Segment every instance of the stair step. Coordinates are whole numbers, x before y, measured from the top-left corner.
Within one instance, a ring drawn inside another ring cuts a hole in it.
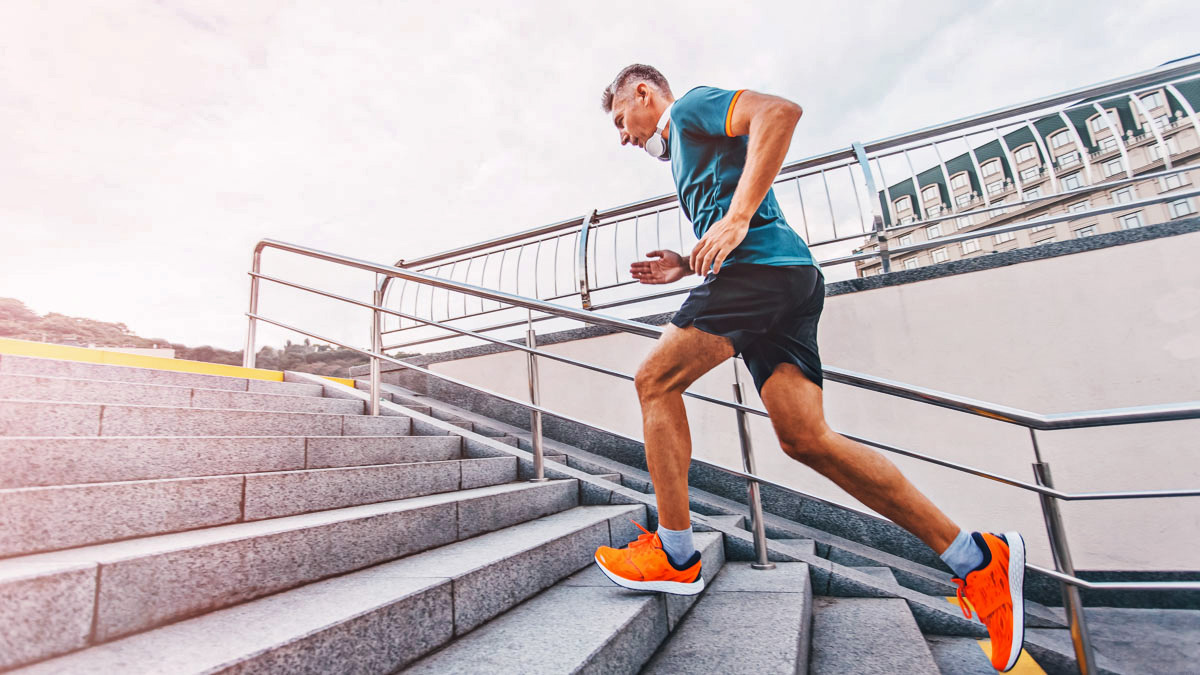
[[[601,474],[593,474],[598,478],[606,480],[619,484],[621,483],[621,474],[617,473],[605,473]]]
[[[695,601],[695,597],[631,592],[616,586],[590,564],[587,568],[456,640],[441,650],[412,665],[405,673],[471,673],[558,672],[637,673],[679,619]],[[697,534],[697,545],[701,547],[706,581],[717,575],[723,560],[720,534]],[[524,639],[530,636],[546,636],[549,629],[552,640]],[[613,545],[624,546],[626,541],[616,541]]]
[[[412,427],[410,417],[349,415],[326,413],[283,412],[101,404],[0,400],[0,436],[299,436],[408,435]]]
[[[816,597],[813,604],[812,640],[809,672],[813,675],[856,673],[938,673],[938,668],[905,600],[898,598],[860,598]]]
[[[79,647],[77,634],[47,635],[41,627],[51,621],[90,626],[93,641],[103,642],[335,575],[353,571],[571,508],[579,504],[576,480],[539,483],[515,483],[247,523],[241,523],[54,552],[0,560],[0,599],[20,594],[15,602],[0,601],[0,621],[10,642],[35,641],[41,651],[30,658],[45,658]],[[88,601],[66,605],[61,600],[68,585]],[[37,583],[29,583],[30,570],[42,570]]]
[[[365,406],[359,401],[270,393],[249,392],[136,383],[62,378],[56,377],[0,374],[0,398],[7,399],[118,404],[296,412],[320,412],[342,414],[362,414]]]
[[[643,506],[594,506],[576,508],[398,560],[275,594],[31,666],[21,673],[195,673],[234,670],[241,672],[337,672],[390,673],[440,645],[552,584],[590,561],[597,545],[613,545],[610,523],[645,517]]]
[[[322,396],[320,385],[266,380],[113,365],[5,355],[0,355],[0,373],[8,374],[96,380],[218,389],[233,391],[314,396]]]
[[[0,490],[0,512],[6,515],[0,522],[0,558],[201,528],[402,499],[516,481],[517,458],[500,457],[328,469],[310,469],[198,478],[164,479]]]
[[[461,438],[456,436],[296,436],[292,437],[42,437],[0,438],[0,489],[171,478],[179,478],[289,470],[448,460],[461,458]]]
[[[891,568],[885,567],[855,567],[854,569],[878,579],[890,585],[899,585]]]
[[[717,663],[721,673],[807,673],[812,603],[812,593],[808,565],[801,563],[780,563],[774,570],[754,570],[746,563],[727,562],[714,582],[671,635],[642,673],[667,675],[712,673]]]
[[[928,646],[935,661],[941,672],[950,675],[995,675],[996,671],[991,665],[989,656],[983,650],[979,641],[973,638],[931,635],[926,636]]]

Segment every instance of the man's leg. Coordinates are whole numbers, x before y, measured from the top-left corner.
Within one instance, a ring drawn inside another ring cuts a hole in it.
[[[990,533],[968,533],[962,530],[911,484],[889,460],[874,450],[841,436],[829,428],[824,418],[822,390],[791,363],[779,364],[762,387],[761,396],[782,446],[789,456],[815,469],[869,507],[920,538],[956,571],[960,597],[966,596],[987,627],[992,644],[992,666],[1003,672],[1013,667],[1021,652],[1024,634],[1023,580],[1025,556],[1024,542],[1018,532],[997,536]]]
[[[813,468],[870,508],[914,534],[938,554],[946,550],[959,534],[960,528],[907,480],[892,462],[876,451],[842,436],[831,429],[824,419],[822,389],[806,377],[797,366],[784,362],[778,366],[762,387],[761,396],[783,449],[791,457]]]
[[[647,462],[654,486],[660,525],[671,530],[683,530],[690,527],[687,475],[691,457],[691,439],[682,393],[698,378],[733,355],[733,347],[727,338],[703,332],[693,326],[682,329],[669,323],[652,351],[639,367],[635,380],[641,406]]]

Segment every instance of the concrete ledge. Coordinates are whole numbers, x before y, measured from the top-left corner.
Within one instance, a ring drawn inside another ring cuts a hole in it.
[[[97,577],[97,565],[88,563],[46,564],[29,563],[20,565],[10,564],[0,575],[0,616],[5,619],[0,625],[0,669],[7,669],[56,654],[85,647],[90,635]],[[27,619],[32,616],[39,617],[35,622]]]

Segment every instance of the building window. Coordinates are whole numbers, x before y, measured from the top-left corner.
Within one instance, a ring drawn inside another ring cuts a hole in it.
[[[1030,228],[1030,232],[1034,233],[1042,231],[1053,228],[1053,224],[1045,224],[1039,225]],[[1030,220],[1041,220],[1046,218],[1049,216],[1044,214]]]
[[[1035,158],[1037,155],[1036,147],[1030,143],[1018,149],[1015,156],[1017,162],[1024,162]]]
[[[917,220],[916,216],[907,216],[900,219],[900,225],[906,225],[911,224],[916,222]]]
[[[1041,172],[1041,166],[1035,166],[1022,170],[1019,175],[1022,181],[1026,181],[1038,178]]]
[[[1122,229],[1131,229],[1143,226],[1142,216],[1140,212],[1135,212],[1135,213],[1123,216],[1119,219]]]
[[[1075,203],[1068,206],[1068,213],[1076,213],[1088,210],[1090,207],[1090,200],[1086,200],[1079,202]]]
[[[929,226],[925,228],[926,238],[930,240],[934,239],[941,236],[940,228],[940,224],[935,224]]]
[[[955,204],[960,207],[968,204],[973,201],[973,196],[968,193],[966,194],[962,194],[955,197]]]
[[[1121,159],[1118,158],[1104,162],[1103,167],[1105,177],[1110,177],[1124,172],[1123,165]]]
[[[939,203],[940,204],[931,205],[926,208],[926,217],[929,218],[938,216],[945,212],[945,207]]]
[[[1132,186],[1112,191],[1110,195],[1111,200],[1116,204],[1127,203],[1134,200],[1134,195]]]
[[[1149,110],[1162,106],[1162,97],[1160,92],[1156,91],[1141,97],[1140,102]]]
[[[1062,188],[1065,190],[1073,190],[1082,187],[1082,185],[1079,173],[1075,173],[1065,177],[1061,181]]]
[[[1154,118],[1154,124],[1156,128],[1160,130],[1164,129],[1170,125],[1171,121],[1169,115],[1162,115]]]
[[[922,188],[921,194],[923,200],[927,201],[940,198],[939,188],[935,185]]]
[[[956,189],[964,187],[968,185],[969,181],[968,175],[964,172],[960,172],[951,178],[951,186]]]
[[[994,243],[999,244],[1015,240],[1015,233],[1009,232],[993,235]]]
[[[1150,161],[1155,161],[1162,158],[1162,146],[1156,142],[1148,147]],[[1168,150],[1173,155],[1179,153],[1179,148],[1175,136],[1165,139]]]
[[[1108,136],[1100,140],[1099,145],[1099,152],[1107,152],[1118,149],[1118,142],[1115,136]]]
[[[1079,239],[1093,236],[1097,233],[1096,225],[1091,225],[1074,230],[1073,234],[1075,238]]]
[[[899,238],[899,243],[901,247],[909,246],[912,245],[912,237],[909,233],[909,235],[904,235]]]
[[[1063,168],[1069,167],[1079,163],[1080,161],[1080,156],[1078,152],[1073,151],[1056,156],[1055,160],[1058,165]]]
[[[1089,120],[1089,126],[1093,134],[1098,133],[1106,129],[1107,129],[1105,118],[1101,115],[1098,114]]]
[[[1159,179],[1161,191],[1167,191],[1175,189],[1185,184],[1184,174],[1179,173],[1175,174],[1172,174]]]
[[[1068,132],[1062,131],[1050,137],[1051,144],[1053,148],[1063,147],[1072,141]]]
[[[1052,243],[1055,241],[1055,237],[1048,237],[1050,238],[1040,240],[1032,243],[1036,246]]]
[[[1194,213],[1195,211],[1192,206],[1190,199],[1182,199],[1169,203],[1169,209],[1172,219],[1177,218]]]
[[[1023,193],[1023,200],[1031,200],[1039,198],[1041,196],[1040,187],[1035,187],[1028,190]]]
[[[957,229],[963,229],[972,225],[973,225],[973,218],[970,216],[964,216],[956,219],[956,225]]]
[[[982,176],[987,177],[1000,172],[1001,168],[999,160],[992,160],[982,166]]]
[[[905,270],[909,270],[917,268],[919,264],[916,256],[903,260],[903,266]]]
[[[1004,190],[1004,185],[1003,181],[995,181],[988,184],[987,187],[987,192],[990,194],[995,194],[1000,192]]]
[[[932,251],[932,257],[934,262],[937,263],[946,262],[948,259],[948,254],[947,249],[944,247]]]
[[[911,200],[909,196],[906,195],[895,200],[894,201],[894,206],[897,211],[901,211],[910,210],[912,207]]]
[[[963,254],[979,251],[980,249],[979,239],[971,239],[961,242]]]

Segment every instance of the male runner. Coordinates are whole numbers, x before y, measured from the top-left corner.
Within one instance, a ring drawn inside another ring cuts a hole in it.
[[[994,534],[963,531],[925,497],[883,455],[836,433],[825,423],[822,404],[822,370],[815,333],[824,301],[824,278],[806,244],[787,223],[771,189],[803,110],[788,100],[751,91],[696,87],[676,101],[664,76],[654,67],[636,64],[623,69],[603,94],[603,110],[611,114],[622,145],[633,144],[670,163],[681,206],[700,240],[688,255],[658,249],[630,267],[632,276],[645,284],[668,284],[691,274],[703,275],[636,374],[635,382],[642,409],[647,462],[655,490],[659,521],[657,533],[646,532],[625,548],[599,547],[594,559],[612,581],[627,588],[691,595],[704,589],[700,554],[693,545],[687,479],[692,443],[681,393],[700,376],[736,354],[742,354],[785,453],[818,471],[864,504],[916,535],[939,554],[959,578],[954,580],[990,631],[993,667],[1004,672],[1016,664],[1023,640],[1023,601],[1024,543],[1019,533]]]

